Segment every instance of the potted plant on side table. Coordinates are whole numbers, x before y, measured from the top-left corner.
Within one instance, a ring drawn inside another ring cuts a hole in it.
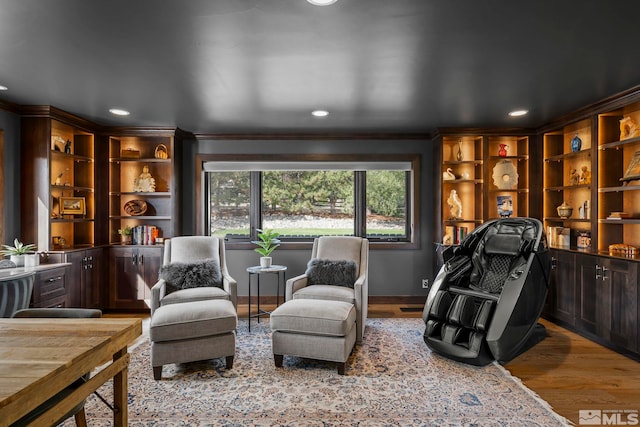
[[[280,244],[280,240],[277,238],[281,235],[279,233],[272,230],[266,229],[265,230],[257,229],[258,233],[258,241],[251,241],[259,247],[254,249],[254,250],[261,255],[260,262],[260,266],[263,268],[269,268],[272,263],[272,259],[270,255]]]
[[[0,254],[10,257],[10,261],[12,261],[17,267],[25,265],[25,255],[34,253],[37,245],[31,244],[25,245],[16,238],[14,240],[14,246],[2,245],[3,249],[0,250]]]

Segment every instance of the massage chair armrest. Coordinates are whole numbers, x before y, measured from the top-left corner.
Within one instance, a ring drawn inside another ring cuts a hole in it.
[[[308,278],[306,274],[304,274],[288,279],[286,283],[285,292],[285,301],[293,300],[293,294],[297,291],[307,286],[308,282]]]

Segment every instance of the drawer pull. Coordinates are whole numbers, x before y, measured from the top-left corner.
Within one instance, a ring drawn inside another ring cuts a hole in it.
[[[53,282],[62,280],[62,276],[58,276],[56,277],[55,277],[47,279],[47,282]]]

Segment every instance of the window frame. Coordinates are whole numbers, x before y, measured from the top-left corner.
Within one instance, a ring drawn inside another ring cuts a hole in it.
[[[408,176],[407,195],[407,208],[406,217],[408,234],[407,239],[399,240],[395,238],[370,238],[370,245],[375,248],[384,249],[419,249],[420,223],[419,208],[421,204],[420,191],[420,154],[385,154],[381,155],[359,154],[270,154],[263,155],[246,154],[196,154],[196,231],[198,235],[208,235],[208,213],[205,198],[208,198],[208,183],[206,178],[205,163],[210,162],[254,162],[259,161],[272,162],[411,162],[411,171],[407,171]],[[355,172],[354,181],[355,188],[354,195],[356,200],[355,207],[355,220],[354,235],[366,237],[366,206],[356,202],[366,196],[366,185],[365,172]],[[261,224],[262,208],[256,209],[252,206],[261,206],[262,181],[260,172],[250,174],[251,180],[250,212],[251,236],[255,234],[254,224]],[[295,239],[284,239],[280,249],[305,249],[311,247],[313,239],[303,240]],[[252,249],[256,246],[249,241],[227,240],[226,245],[228,249]]]

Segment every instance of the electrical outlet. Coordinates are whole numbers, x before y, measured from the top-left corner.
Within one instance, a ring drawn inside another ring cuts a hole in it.
[[[426,288],[425,289],[429,287],[429,279],[422,279],[422,288]]]

